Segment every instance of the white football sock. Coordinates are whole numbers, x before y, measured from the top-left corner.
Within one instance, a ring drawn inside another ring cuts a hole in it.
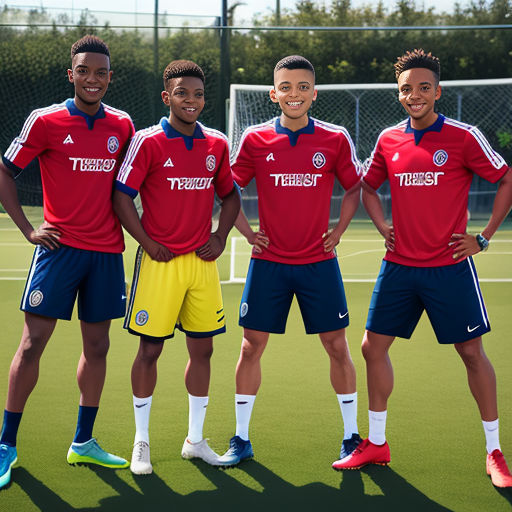
[[[379,445],[383,445],[386,441],[385,432],[386,426],[387,410],[379,412],[369,410],[369,440],[374,444]]]
[[[235,435],[246,441],[249,440],[249,424],[256,395],[249,395],[235,394],[236,429]]]
[[[488,454],[490,454],[496,449],[501,450],[499,439],[499,419],[495,419],[497,420],[486,422],[488,421],[482,421],[483,426],[485,434],[486,442],[486,449]]]
[[[139,398],[133,395],[133,401],[135,421],[136,430],[134,444],[140,441],[143,441],[149,444],[149,422],[152,400],[152,396],[144,398]]]
[[[203,440],[203,429],[208,401],[208,396],[202,397],[194,396],[189,394],[189,419],[188,440],[194,444]]]
[[[344,425],[344,439],[351,439],[353,433],[358,433],[357,420],[357,392],[349,394],[337,394],[337,396],[340,407]]]

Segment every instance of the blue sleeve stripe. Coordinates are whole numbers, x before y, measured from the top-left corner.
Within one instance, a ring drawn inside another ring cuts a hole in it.
[[[115,181],[115,188],[120,191],[128,195],[133,199],[138,195],[138,191],[126,185],[119,181]]]
[[[17,166],[9,160],[2,156],[2,161],[6,167],[14,173],[14,177],[17,177],[23,170],[23,169]]]

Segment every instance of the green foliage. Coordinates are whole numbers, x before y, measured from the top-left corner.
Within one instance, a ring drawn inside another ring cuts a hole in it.
[[[506,149],[512,149],[512,133],[508,131],[502,130],[498,130],[496,133],[500,147]]]

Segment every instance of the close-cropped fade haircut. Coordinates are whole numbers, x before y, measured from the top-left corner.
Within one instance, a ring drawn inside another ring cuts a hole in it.
[[[175,78],[187,76],[195,77],[200,78],[204,86],[205,80],[205,76],[203,71],[200,66],[193,62],[188,60],[176,60],[169,63],[165,69],[163,74],[163,78],[164,86],[166,89],[170,81]]]
[[[437,83],[439,83],[440,77],[440,62],[438,58],[434,56],[429,52],[428,55],[422,48],[409,51],[397,58],[397,62],[394,64],[396,80],[398,80],[400,74],[407,70],[415,68],[425,68],[431,70],[436,76]]]
[[[276,65],[274,69],[274,74],[283,68],[292,70],[295,69],[305,69],[311,71],[315,77],[315,71],[313,66],[310,61],[303,57],[299,55],[292,55],[282,58]]]
[[[107,45],[103,40],[96,36],[92,35],[86,35],[74,43],[71,48],[71,60],[76,54],[88,52],[104,54],[110,59],[110,53],[109,49]]]

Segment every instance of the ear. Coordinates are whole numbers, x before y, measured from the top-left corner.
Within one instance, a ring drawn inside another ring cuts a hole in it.
[[[318,92],[318,91],[315,87],[313,97],[313,101],[316,101]]]
[[[165,90],[161,92],[161,97],[163,102],[166,106],[170,107],[170,96],[168,91]]]
[[[269,92],[269,94],[270,98],[273,103],[278,103],[278,100],[276,91],[273,87]]]
[[[435,100],[437,100],[441,97],[442,89],[441,91],[441,87],[439,84],[436,89]]]
[[[74,82],[73,75],[73,70],[71,69],[67,69],[67,73],[69,82],[72,83]]]

